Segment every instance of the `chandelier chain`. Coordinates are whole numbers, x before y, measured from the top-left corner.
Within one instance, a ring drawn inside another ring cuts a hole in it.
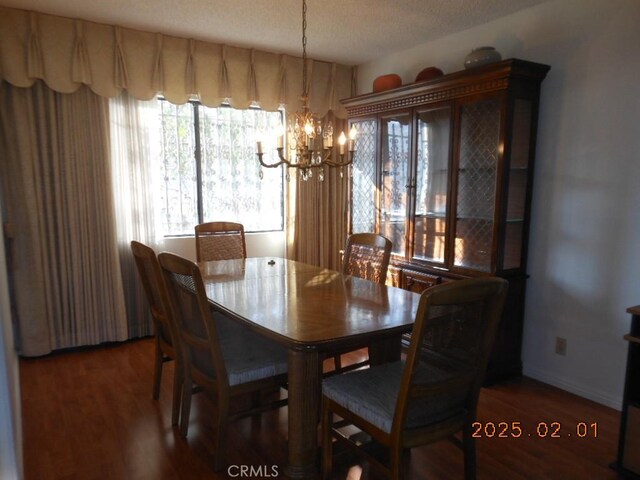
[[[307,8],[306,0],[303,0],[302,5],[302,41],[303,53],[302,57],[303,65],[303,101],[306,103],[308,96],[307,61],[307,55],[306,51],[307,39],[306,34],[307,22],[306,18]]]
[[[276,168],[282,166],[298,169],[301,173],[301,177],[304,182],[313,176],[313,172],[316,168],[318,181],[323,181],[325,177],[324,167],[340,167],[340,176],[342,177],[343,167],[348,166],[352,163],[355,150],[355,126],[350,130],[348,147],[346,135],[343,131],[338,139],[339,147],[339,153],[334,150],[333,125],[330,119],[323,124],[314,116],[309,107],[309,86],[307,56],[307,37],[306,33],[307,25],[307,0],[302,0],[302,80],[303,84],[301,100],[302,106],[289,120],[289,125],[287,131],[277,137],[277,148],[278,160],[271,163],[263,161],[263,141],[258,139],[255,150],[262,168]],[[291,152],[289,156],[285,154],[285,141],[287,137]],[[262,169],[259,175],[262,179]],[[289,179],[288,172],[285,178]],[[333,156],[339,154],[339,158]]]

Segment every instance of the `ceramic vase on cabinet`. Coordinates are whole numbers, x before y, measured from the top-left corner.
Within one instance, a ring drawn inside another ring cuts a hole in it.
[[[488,46],[474,48],[465,58],[464,64],[465,68],[470,68],[483,65],[490,63],[496,62],[501,60],[501,55],[494,47]]]

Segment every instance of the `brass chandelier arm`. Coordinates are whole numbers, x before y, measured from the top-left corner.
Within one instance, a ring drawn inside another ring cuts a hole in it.
[[[262,167],[269,168],[276,168],[282,165],[286,165],[288,167],[295,167],[290,162],[283,157],[281,150],[283,150],[282,148],[278,148],[280,161],[270,164],[263,162],[263,156],[264,154],[260,152],[256,154],[258,157],[259,162]]]
[[[353,161],[355,151],[351,150],[346,154],[339,154],[340,160],[338,161],[331,160],[331,149],[325,148],[322,155],[323,157],[320,162],[312,162],[308,161],[299,163],[292,163],[285,158],[283,154],[283,148],[278,148],[279,161],[270,164],[263,161],[263,153],[257,153],[258,159],[261,166],[267,168],[277,168],[284,165],[290,168],[306,169],[319,168],[327,166],[332,167],[344,167],[350,165]]]
[[[353,161],[355,151],[352,150],[348,152],[346,161],[344,160],[345,154],[340,154],[340,161],[337,162],[330,159],[327,159],[324,163],[329,166],[332,167],[341,167],[350,165]]]

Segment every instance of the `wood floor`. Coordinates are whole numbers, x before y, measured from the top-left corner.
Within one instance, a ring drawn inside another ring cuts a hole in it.
[[[210,402],[202,395],[195,395],[188,440],[184,440],[170,426],[172,363],[166,364],[160,401],[151,399],[152,339],[143,339],[113,346],[53,355],[36,359],[24,359],[20,362],[23,410],[25,480],[134,480],[252,478],[281,478],[286,461],[286,408],[263,415],[260,420],[250,418],[235,422],[229,430],[227,456],[231,471],[213,474],[211,457],[213,432]],[[607,466],[615,457],[619,424],[619,412],[530,379],[520,378],[482,390],[478,414],[483,436],[477,442],[479,479],[495,480],[534,479],[615,479],[619,477]],[[412,451],[411,479],[447,480],[462,478],[462,453],[450,442],[444,441]],[[344,459],[337,465],[333,479],[344,479],[356,459]],[[363,478],[375,478],[364,464]],[[253,467],[244,477],[240,475],[242,466]],[[551,438],[558,426],[560,438]],[[597,438],[591,425],[597,423]],[[502,429],[508,438],[498,437]],[[518,427],[523,430],[517,439]]]

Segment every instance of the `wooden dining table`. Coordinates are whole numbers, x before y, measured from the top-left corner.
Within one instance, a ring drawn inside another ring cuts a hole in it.
[[[401,336],[412,328],[420,296],[413,292],[376,283],[328,269],[281,258],[259,257],[246,259],[199,262],[208,299],[227,315],[261,335],[281,344],[288,349],[288,465],[284,468],[287,478],[302,479],[318,478],[319,474],[317,461],[318,455],[317,433],[321,393],[322,359],[333,353],[351,348],[369,347],[371,364],[377,364],[398,359],[401,352]]]

